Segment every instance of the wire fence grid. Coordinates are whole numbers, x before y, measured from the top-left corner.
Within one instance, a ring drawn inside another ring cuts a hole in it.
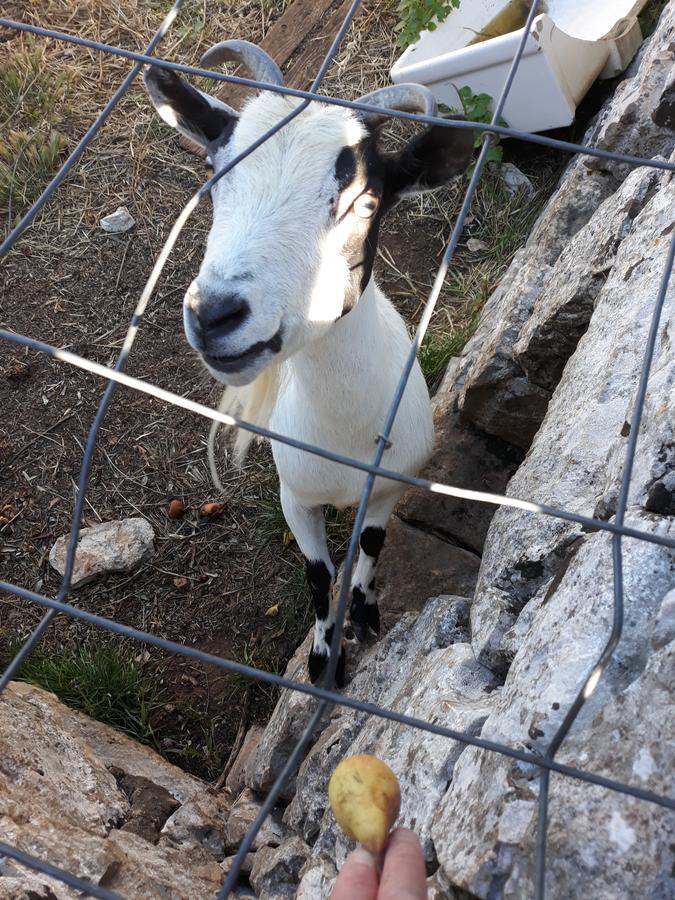
[[[554,759],[579,713],[601,677],[621,637],[623,612],[622,539],[631,538],[675,548],[674,539],[628,527],[624,523],[629,489],[651,364],[675,255],[674,233],[654,306],[631,423],[615,521],[610,523],[544,504],[441,484],[389,470],[381,465],[407,381],[436,304],[495,135],[509,136],[560,150],[675,172],[675,163],[632,156],[531,134],[497,124],[519,67],[539,0],[534,1],[490,124],[452,120],[391,110],[316,93],[363,0],[354,0],[308,92],[170,62],[152,55],[183,7],[184,0],[177,0],[142,54],[41,27],[0,18],[0,26],[126,58],[135,64],[45,190],[0,245],[0,260],[9,251],[65,179],[146,64],[295,97],[302,102],[237,157],[213,175],[191,198],[175,221],[140,296],[113,369],[23,335],[0,329],[0,337],[105,378],[108,382],[88,435],[80,471],[63,579],[54,599],[1,580],[0,589],[45,608],[47,612],[0,677],[0,694],[60,613],[91,625],[264,683],[305,693],[317,699],[316,709],[240,846],[218,896],[226,899],[236,884],[240,867],[258,832],[302,758],[322,715],[336,704],[537,766],[539,773],[539,806],[535,856],[534,897],[543,900],[545,893],[549,781],[552,772],[675,810],[675,799],[558,762]],[[193,211],[219,179],[305,109],[313,101],[359,111],[378,112],[384,116],[445,127],[481,130],[482,146],[459,213],[382,428],[376,439],[372,463],[365,463],[227,415],[125,374],[125,367],[157,281],[181,231]],[[120,384],[200,415],[359,470],[366,475],[347,552],[330,657],[322,686],[302,683],[176,643],[77,608],[68,602],[77,542],[93,455],[101,424]],[[351,576],[367,506],[376,477],[391,479],[425,490],[559,518],[612,534],[614,599],[612,630],[605,647],[543,755],[525,751],[494,741],[476,737],[333,691]],[[114,900],[117,895],[0,840],[0,853],[90,896]]]

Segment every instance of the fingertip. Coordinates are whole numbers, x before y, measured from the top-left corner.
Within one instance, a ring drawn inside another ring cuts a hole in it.
[[[378,889],[378,879],[375,859],[372,854],[360,846],[348,856],[339,874],[331,896],[331,900],[376,900]]]
[[[424,856],[419,839],[415,832],[406,828],[397,828],[390,836],[386,851],[383,870],[378,897],[382,900],[425,900],[427,894],[426,883],[426,868]]]

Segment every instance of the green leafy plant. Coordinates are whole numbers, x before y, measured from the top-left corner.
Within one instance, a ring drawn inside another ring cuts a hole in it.
[[[474,94],[469,86],[463,86],[458,92],[462,105],[462,112],[470,121],[488,124],[492,121],[494,99],[487,93]],[[501,162],[503,155],[503,151],[500,145],[500,137],[495,134],[487,159],[488,161]],[[481,148],[483,132],[476,132],[474,140],[474,148]],[[461,111],[447,107],[443,104],[439,104],[439,111],[443,113],[456,113]],[[507,122],[500,116],[497,121],[500,126],[507,126]]]
[[[458,8],[461,0],[399,0],[398,7],[399,21],[395,29],[399,32],[397,39],[398,45],[404,48],[415,42],[423,30],[435,30],[437,23],[443,22],[452,10]]]

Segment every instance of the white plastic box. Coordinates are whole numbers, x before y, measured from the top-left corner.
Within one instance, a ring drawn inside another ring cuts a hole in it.
[[[545,12],[534,18],[524,53],[504,110],[503,117],[512,128],[534,132],[568,125],[573,121],[577,105],[597,77],[614,77],[627,66],[643,40],[636,16],[648,0],[549,0],[544,4]],[[433,31],[425,31],[414,45],[408,47],[390,71],[393,83],[414,82],[427,85],[441,103],[457,109],[457,89],[468,85],[474,94],[486,93],[496,99],[500,93],[523,33],[523,28],[475,44],[470,43],[512,0],[461,0],[460,5]]]

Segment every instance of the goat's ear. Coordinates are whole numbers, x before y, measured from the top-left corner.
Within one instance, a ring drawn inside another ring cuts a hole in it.
[[[144,80],[146,89],[160,116],[170,125],[189,138],[210,151],[215,145],[227,141],[237,121],[237,116],[230,107],[213,97],[197,90],[182,79],[175,72],[152,65],[145,73]]]
[[[402,196],[439,188],[454,176],[466,170],[471,161],[474,143],[474,134],[472,129],[462,129],[440,126],[432,126],[411,140],[400,152],[387,159],[385,191],[389,204],[395,204]],[[447,117],[454,119],[465,119],[459,115]]]

